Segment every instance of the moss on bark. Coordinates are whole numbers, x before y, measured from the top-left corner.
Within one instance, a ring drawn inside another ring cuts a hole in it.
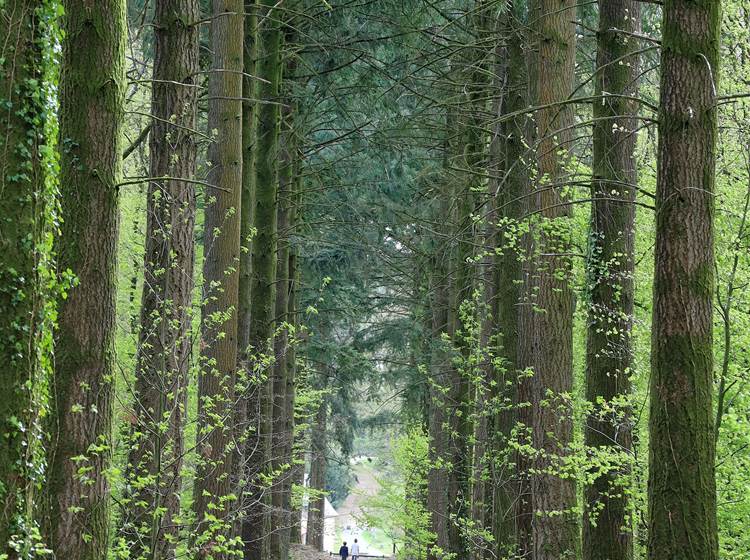
[[[713,381],[713,307],[715,146],[717,131],[716,97],[718,78],[720,4],[719,0],[667,0],[664,4],[656,207],[657,222],[652,335],[649,478],[649,532],[648,555],[651,560],[715,560],[718,556],[716,506],[714,421],[712,403]]]
[[[124,0],[65,0],[64,32],[60,92],[61,206],[62,226],[57,250],[60,271],[73,271],[77,281],[60,305],[53,390],[53,422],[48,485],[50,496],[48,542],[57,557],[85,560],[99,560],[107,555],[110,500],[107,473],[110,465],[114,362],[116,249],[118,232],[118,200],[122,153],[120,143],[124,100],[124,65],[126,32]]]

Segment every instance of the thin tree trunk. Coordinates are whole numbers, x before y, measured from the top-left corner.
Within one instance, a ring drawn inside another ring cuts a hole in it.
[[[717,130],[717,100],[720,23],[720,1],[696,3],[683,0],[667,0],[663,7],[658,166],[656,202],[656,235],[651,378],[649,489],[649,535],[648,554],[650,559],[715,560],[718,556],[716,507],[714,419],[712,403],[713,361],[714,225],[715,150]]]
[[[285,479],[284,498],[283,505],[285,513],[285,523],[289,528],[288,543],[301,543],[301,509],[297,510],[293,507],[293,489],[295,485],[300,488],[304,485],[304,458],[300,453],[295,443],[297,427],[295,413],[297,384],[297,362],[296,343],[291,343],[286,353],[287,369],[287,389],[285,430],[289,435],[287,442],[288,448],[285,453],[290,463],[290,472]],[[294,333],[298,333],[300,325],[298,316],[299,298],[299,288],[301,273],[299,268],[297,251],[296,247],[291,247],[289,258],[289,301],[288,320]],[[298,165],[295,181],[295,195],[293,199],[293,217],[292,222],[296,224],[299,211],[301,182]]]
[[[125,519],[131,523],[133,531],[131,553],[134,558],[147,557],[154,560],[173,556],[179,525],[175,523],[180,507],[184,412],[191,347],[190,335],[194,261],[195,184],[176,180],[163,181],[153,180],[149,184],[147,203],[147,224],[141,316],[133,408],[138,423],[134,431],[137,435],[129,456],[131,481],[147,478],[150,483],[134,493],[125,508]],[[199,8],[197,0],[156,0],[154,21],[155,47],[152,93],[152,113],[155,117],[151,126],[150,141],[150,177],[194,178],[197,153],[195,138],[197,90],[193,81],[198,69],[198,32]]]
[[[533,224],[532,212],[536,205],[532,191],[531,172],[535,165],[535,155],[528,146],[533,146],[537,135],[530,114],[513,118],[510,124],[507,152],[509,180],[514,186],[510,189],[518,189],[519,196],[515,198],[523,222],[518,232],[520,250],[522,258],[519,264],[521,281],[518,293],[519,303],[517,319],[518,323],[518,340],[516,356],[517,379],[511,421],[518,427],[516,438],[518,446],[514,454],[516,487],[517,496],[514,503],[515,541],[515,551],[519,558],[532,558],[532,527],[534,519],[531,484],[531,474],[533,454],[527,451],[533,447],[531,431],[533,418],[531,404],[533,399],[532,378],[527,374],[533,365],[534,335],[533,323],[535,311],[534,299],[536,280],[533,258],[536,247],[532,230]],[[511,93],[508,105],[509,112],[516,102],[519,109],[532,105],[537,96],[537,74],[534,70],[535,54],[532,48],[533,38],[526,21],[512,20],[518,24],[513,28],[510,41],[508,88]],[[534,11],[530,11],[527,21],[537,16]],[[519,3],[514,5],[516,18],[519,11]]]
[[[310,501],[308,508],[306,544],[320,551],[324,551],[325,509],[325,496],[322,494],[325,490],[327,458],[327,420],[328,410],[327,405],[324,401],[319,407],[312,430],[311,468],[309,486],[317,494]]]
[[[71,271],[78,280],[59,305],[54,384],[52,389],[53,423],[48,478],[50,505],[47,543],[57,557],[81,560],[99,560],[107,555],[110,514],[109,483],[107,477],[111,455],[112,408],[114,391],[115,289],[116,253],[118,230],[118,197],[122,158],[121,137],[124,98],[125,0],[64,0],[65,9],[60,100],[61,197],[60,206],[62,222],[57,254],[59,271]]]
[[[233,534],[233,510],[236,505],[229,497],[233,492],[233,438],[234,398],[238,345],[237,337],[238,315],[242,168],[243,160],[242,135],[243,0],[213,0],[211,25],[212,71],[209,78],[209,105],[208,128],[215,137],[210,145],[208,157],[211,165],[208,181],[216,188],[208,187],[206,194],[203,277],[204,287],[201,326],[201,350],[198,392],[198,449],[199,457],[194,488],[194,508],[196,519],[195,542],[203,556],[210,554],[215,558],[227,558],[230,552],[221,548]]]
[[[290,370],[286,354],[289,350],[290,335],[288,326],[282,326],[275,335],[274,346],[272,418],[271,467],[276,476],[272,490],[272,532],[270,536],[270,555],[275,560],[285,560],[288,556],[289,526],[285,506],[289,501],[286,497],[291,459],[291,443],[293,423],[289,408],[289,401],[293,396],[293,385],[290,386]],[[290,291],[292,282],[290,275],[290,254],[291,230],[294,219],[293,174],[294,141],[291,105],[287,102],[280,142],[280,174],[277,207],[277,218],[278,240],[277,244],[276,297],[275,316],[277,322],[289,324]]]
[[[492,310],[495,316],[494,330],[499,354],[503,361],[502,374],[498,380],[497,406],[501,407],[494,419],[496,453],[493,476],[493,532],[497,545],[497,553],[501,559],[515,551],[516,535],[516,520],[521,521],[527,513],[522,511],[514,456],[509,445],[516,419],[514,407],[518,402],[518,372],[519,322],[521,266],[518,250],[524,195],[529,187],[525,162],[525,140],[528,118],[520,114],[505,123],[494,133],[502,145],[500,156],[504,159],[491,173],[499,178],[491,182],[491,193],[495,198],[496,214],[499,225],[496,237],[497,247],[501,252],[496,256],[495,271],[496,300]],[[505,102],[498,107],[498,116],[520,112],[527,106],[527,71],[524,50],[525,38],[521,30],[518,2],[514,1],[509,7],[500,24],[506,46],[502,51],[502,67],[498,77]]]
[[[259,98],[263,100],[258,109],[255,197],[252,222],[257,232],[252,244],[251,307],[250,311],[249,340],[253,373],[250,382],[258,393],[259,402],[253,413],[260,417],[249,417],[250,424],[258,428],[258,441],[253,441],[248,460],[248,470],[259,473],[271,469],[273,396],[273,343],[276,295],[277,196],[279,179],[279,142],[281,115],[279,103],[281,76],[281,13],[272,0],[263,0],[259,5],[257,18],[260,23],[258,50],[257,74],[264,80],[259,87]],[[269,553],[271,522],[271,493],[257,487],[256,479],[255,495],[262,501],[252,506],[261,508],[245,518],[242,531],[245,536],[245,556],[264,556]]]
[[[534,255],[535,297],[531,325],[533,335],[531,397],[533,443],[537,451],[531,483],[533,514],[532,531],[534,560],[560,560],[575,557],[580,549],[577,519],[575,510],[576,496],[575,479],[559,475],[572,444],[572,412],[569,400],[573,383],[572,354],[573,293],[569,281],[571,263],[566,254],[569,250],[570,206],[560,204],[566,196],[562,187],[549,185],[564,182],[568,158],[564,155],[571,147],[573,115],[571,105],[558,106],[554,104],[569,99],[572,90],[575,44],[574,21],[576,16],[575,3],[571,0],[539,0],[531,17],[536,53],[532,70],[535,74],[536,103],[542,108],[536,112],[538,174],[533,208],[540,216],[539,246]]]
[[[600,0],[596,87],[596,96],[603,96],[593,103],[593,165],[591,247],[587,268],[590,294],[586,359],[586,394],[593,407],[585,427],[586,445],[615,457],[622,457],[620,468],[604,473],[585,489],[585,506],[583,534],[583,555],[585,560],[630,560],[633,554],[632,527],[629,527],[628,494],[629,454],[632,448],[632,418],[628,400],[631,388],[632,346],[631,337],[634,290],[633,284],[636,175],[634,156],[637,123],[635,102],[623,96],[636,97],[639,66],[636,51],[638,43],[626,36],[640,31],[640,4],[633,0]]]
[[[258,480],[263,460],[260,436],[260,390],[254,368],[251,349],[252,271],[252,249],[254,242],[254,218],[257,160],[258,103],[254,100],[258,97],[257,65],[258,51],[258,0],[245,0],[244,39],[244,63],[242,115],[243,169],[242,187],[241,238],[243,249],[240,256],[239,302],[238,325],[238,351],[241,367],[241,388],[243,393],[239,395],[237,414],[238,446],[237,455],[239,462],[235,471],[241,480],[241,515],[238,521],[243,544],[243,553],[246,560],[258,558],[260,554],[259,528],[262,523],[262,510],[260,506],[262,495]]]
[[[11,0],[0,6],[0,35],[3,39],[0,55],[0,187],[0,252],[2,259],[0,270],[0,341],[0,360],[3,365],[0,380],[4,393],[0,401],[0,493],[0,556],[17,554],[9,544],[13,540],[33,546],[32,532],[37,526],[34,514],[38,468],[43,452],[39,444],[40,389],[43,385],[51,348],[48,334],[51,330],[46,304],[51,295],[46,293],[43,274],[51,268],[50,253],[46,239],[50,232],[48,217],[52,201],[45,182],[47,173],[43,161],[42,146],[53,144],[53,140],[46,137],[47,110],[45,97],[38,90],[44,86],[46,28],[55,18],[30,0]]]
[[[430,334],[429,397],[428,417],[429,459],[427,507],[431,521],[430,529],[435,536],[435,541],[428,552],[428,558],[435,560],[450,551],[450,507],[448,491],[449,479],[448,469],[450,465],[448,427],[447,428],[450,384],[451,354],[451,343],[445,339],[449,333],[450,283],[448,265],[450,250],[446,241],[447,225],[443,225],[432,241],[429,286],[431,315]],[[435,214],[445,220],[450,210],[449,188],[442,184],[437,194]]]

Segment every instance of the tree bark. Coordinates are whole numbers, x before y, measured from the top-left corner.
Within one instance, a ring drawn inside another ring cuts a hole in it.
[[[250,382],[258,393],[259,402],[253,413],[259,416],[249,418],[250,425],[257,426],[259,439],[253,442],[254,448],[250,449],[248,469],[257,473],[268,472],[271,466],[271,449],[273,402],[273,344],[276,295],[277,197],[279,178],[279,142],[281,115],[279,102],[282,73],[281,54],[281,12],[272,0],[264,0],[259,3],[257,20],[261,22],[259,32],[257,73],[264,81],[260,84],[258,98],[264,101],[258,107],[255,194],[252,223],[257,230],[252,244],[251,283],[251,300],[248,347],[252,353],[249,358],[252,370]],[[247,516],[243,524],[243,534],[250,540],[245,549],[246,555],[265,555],[269,553],[271,522],[271,493],[257,487],[256,479],[255,495],[263,501],[256,504],[261,509]]]
[[[242,481],[242,514],[239,521],[245,560],[255,559],[260,556],[260,535],[262,531],[262,491],[259,487],[258,478],[263,461],[262,448],[260,440],[260,390],[252,361],[251,343],[252,277],[252,250],[254,242],[254,217],[257,163],[257,152],[258,104],[255,100],[258,96],[257,66],[259,37],[258,32],[258,0],[245,0],[244,39],[243,116],[242,140],[243,144],[243,161],[241,229],[242,250],[240,262],[238,339],[242,378],[242,392],[237,412],[238,438],[241,447],[236,453],[241,462],[237,469]]]
[[[495,258],[495,275],[494,330],[498,352],[503,361],[502,372],[498,379],[497,406],[501,407],[493,420],[496,434],[494,442],[496,453],[493,476],[493,529],[499,557],[510,556],[516,549],[516,528],[529,518],[519,498],[518,465],[509,445],[516,420],[515,406],[518,402],[519,362],[519,312],[521,301],[520,223],[523,212],[523,198],[528,188],[526,141],[528,116],[520,114],[501,125],[496,132],[500,162],[490,173],[498,177],[490,182],[497,209],[498,231],[496,235],[498,253]],[[527,72],[524,48],[526,39],[521,29],[519,1],[511,4],[500,25],[505,45],[502,51],[498,78],[502,87],[503,103],[499,106],[497,115],[520,113],[527,105]]]
[[[295,412],[298,381],[296,342],[289,345],[286,355],[287,367],[287,390],[285,430],[289,434],[287,455],[290,463],[290,471],[285,480],[284,499],[285,522],[289,529],[288,543],[301,543],[301,509],[295,509],[293,502],[293,493],[295,485],[300,489],[304,484],[304,454],[297,443],[297,422]],[[293,245],[290,249],[289,262],[289,301],[288,320],[296,336],[298,336],[300,325],[298,313],[299,303],[299,289],[301,277],[297,250]],[[299,175],[299,166],[297,166],[296,186],[293,201],[295,215],[299,214],[301,194],[301,179]],[[292,222],[297,223],[296,215]]]
[[[5,390],[0,402],[0,501],[0,556],[7,553],[12,559],[16,553],[10,545],[12,539],[33,547],[33,531],[37,526],[33,507],[38,479],[35,473],[42,461],[39,418],[41,389],[44,385],[51,351],[50,336],[52,325],[48,317],[50,296],[45,287],[45,274],[51,274],[49,218],[52,194],[48,190],[43,151],[45,145],[53,145],[54,141],[46,137],[47,111],[44,94],[46,62],[45,46],[49,27],[56,18],[48,9],[28,0],[11,0],[0,6],[0,35],[4,38],[0,53],[0,190],[0,253],[3,261],[0,270],[0,341],[0,359],[4,365],[0,373],[0,384]]]
[[[450,282],[448,265],[450,249],[446,240],[449,236],[445,221],[450,211],[450,189],[444,184],[439,187],[434,215],[442,219],[440,229],[433,237],[430,252],[429,285],[431,318],[430,331],[430,346],[428,416],[429,460],[427,506],[431,521],[430,528],[436,539],[428,551],[428,559],[436,560],[451,550],[449,509],[451,505],[448,492],[450,460],[448,413],[451,372],[451,342],[446,340],[449,335]]]
[[[661,80],[656,208],[656,235],[651,378],[649,488],[649,533],[648,554],[650,559],[679,558],[687,560],[712,560],[718,557],[716,506],[714,421],[712,403],[713,361],[714,225],[715,150],[717,130],[717,98],[720,26],[720,1],[714,0],[698,3],[681,0],[666,0],[662,30]]]
[[[145,557],[153,560],[172,557],[179,529],[174,519],[179,515],[180,503],[184,413],[191,348],[190,332],[192,312],[194,258],[195,184],[178,179],[193,179],[195,175],[197,151],[194,132],[196,126],[197,90],[194,80],[198,70],[199,34],[197,24],[200,12],[197,0],[156,0],[154,20],[155,47],[152,92],[152,121],[150,136],[150,178],[172,177],[176,180],[150,180],[147,198],[147,223],[144,274],[134,400],[135,436],[129,456],[129,484],[147,478],[146,486],[134,492],[125,509],[124,519],[133,531],[131,553],[133,558]]]
[[[122,158],[121,133],[124,112],[125,1],[121,0],[65,0],[64,31],[60,93],[60,210],[62,219],[61,232],[57,249],[59,271],[71,270],[77,280],[59,307],[54,381],[52,391],[53,408],[48,483],[50,502],[47,542],[57,557],[84,560],[99,560],[107,555],[110,515],[109,484],[107,477],[111,455],[112,406],[114,393],[115,279],[118,226],[118,197]]]
[[[537,181],[534,192],[533,209],[539,216],[538,246],[533,256],[534,290],[531,303],[534,308],[531,318],[532,340],[531,365],[533,372],[531,391],[532,435],[536,453],[531,484],[533,514],[532,529],[534,560],[560,560],[575,557],[580,549],[575,507],[576,491],[574,478],[559,475],[572,444],[572,409],[570,402],[573,381],[572,354],[573,293],[569,281],[571,265],[568,255],[570,243],[569,224],[570,206],[559,204],[567,198],[561,183],[565,183],[567,158],[564,154],[571,148],[573,116],[571,105],[555,105],[568,99],[572,92],[575,46],[575,3],[571,0],[538,0],[531,15],[533,37],[536,51],[532,70],[535,74],[535,103],[541,108],[535,112],[537,140]]]
[[[270,551],[272,559],[287,560],[289,552],[289,522],[287,493],[290,487],[287,483],[290,475],[293,416],[289,401],[293,398],[293,386],[290,382],[290,369],[286,354],[290,351],[289,312],[292,281],[290,274],[290,249],[292,228],[295,219],[294,210],[293,158],[295,153],[291,104],[287,101],[282,132],[280,138],[280,174],[277,207],[277,254],[275,319],[281,324],[274,340],[272,419],[271,466],[276,478],[272,490],[272,532],[270,536]]]
[[[636,97],[639,68],[636,42],[628,34],[640,32],[640,3],[633,0],[600,0],[597,42],[596,99],[593,104],[593,172],[590,252],[587,268],[590,296],[588,316],[586,360],[586,398],[593,405],[585,426],[586,444],[598,453],[605,453],[620,463],[619,467],[600,474],[585,490],[585,506],[583,533],[583,555],[585,560],[630,560],[633,554],[632,528],[629,524],[628,496],[629,456],[632,449],[632,417],[628,400],[630,396],[633,353],[631,338],[634,291],[633,283],[636,174],[634,157],[637,123],[635,102],[624,96]]]
[[[230,556],[228,541],[233,537],[233,509],[236,505],[230,497],[233,492],[234,396],[238,346],[237,342],[242,168],[243,161],[242,134],[243,0],[213,0],[211,27],[212,69],[209,79],[209,103],[208,126],[213,138],[209,148],[210,171],[208,177],[209,187],[206,194],[203,274],[204,286],[201,326],[201,349],[198,394],[198,461],[194,491],[194,508],[196,519],[195,543],[200,550],[199,554],[222,558]]]
[[[308,508],[306,539],[306,545],[313,547],[319,551],[324,551],[325,509],[325,496],[322,494],[325,490],[327,458],[327,424],[328,408],[325,402],[320,405],[317,412],[315,422],[312,428],[312,438],[311,461],[309,487],[316,492],[315,499],[311,499]]]

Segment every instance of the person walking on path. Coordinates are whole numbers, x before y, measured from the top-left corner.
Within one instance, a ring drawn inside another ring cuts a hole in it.
[[[339,554],[341,558],[341,560],[347,560],[347,559],[349,555],[349,549],[348,549],[346,541],[344,541],[342,546],[340,547]]]
[[[351,556],[352,560],[358,560],[359,554],[360,554],[358,540],[354,538],[354,543],[352,544],[351,551]]]

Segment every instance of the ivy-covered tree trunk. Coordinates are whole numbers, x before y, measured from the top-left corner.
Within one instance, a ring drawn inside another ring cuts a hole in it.
[[[565,189],[567,152],[571,147],[573,117],[571,105],[557,105],[571,96],[574,69],[576,4],[571,0],[538,0],[530,16],[535,52],[531,72],[535,73],[535,103],[541,108],[535,112],[537,168],[533,210],[539,215],[538,246],[532,256],[536,286],[530,303],[534,310],[531,317],[533,344],[532,354],[531,403],[533,443],[536,450],[531,480],[533,557],[537,560],[562,560],[576,557],[580,549],[577,517],[575,480],[563,472],[573,435],[571,396],[573,379],[572,358],[573,294],[569,281],[571,265],[568,255],[570,244],[569,205],[561,204],[566,198]]]
[[[720,1],[714,0],[697,3],[684,0],[665,0],[662,29],[661,79],[656,207],[656,236],[652,341],[652,366],[650,392],[649,525],[648,557],[652,559],[715,560],[718,556],[716,506],[714,421],[712,404],[713,376],[714,216],[715,150],[717,131],[717,100],[720,27]]]
[[[137,421],[129,457],[128,484],[139,489],[130,496],[124,507],[125,534],[131,543],[131,557],[155,559],[172,557],[179,529],[175,519],[180,513],[180,503],[184,413],[191,348],[190,333],[194,260],[195,186],[189,181],[194,179],[197,153],[194,130],[196,125],[197,89],[194,81],[198,70],[198,23],[200,11],[197,0],[156,0],[154,23],[155,48],[152,90],[152,115],[149,150],[150,162],[147,201],[147,222],[142,301],[133,410]]]
[[[257,435],[251,443],[256,447],[248,449],[248,471],[268,474],[271,463],[271,449],[273,402],[273,343],[276,296],[277,197],[279,178],[279,140],[281,121],[281,112],[279,102],[282,73],[281,50],[282,39],[281,22],[282,13],[271,0],[262,0],[257,7],[258,35],[258,55],[256,71],[262,81],[258,87],[258,98],[262,100],[257,109],[256,153],[255,158],[256,169],[252,225],[255,229],[251,258],[251,286],[249,336],[250,359],[252,370],[250,383],[257,394],[258,401],[247,421],[257,429]],[[261,509],[246,517],[243,523],[246,556],[265,555],[269,552],[271,493],[257,489],[256,495],[264,501],[256,505]]]
[[[591,238],[587,272],[590,296],[588,316],[586,360],[586,397],[593,407],[585,426],[586,445],[592,448],[594,461],[601,452],[613,465],[610,470],[603,473],[585,488],[585,506],[583,534],[583,554],[585,560],[630,560],[633,554],[633,538],[628,509],[629,464],[632,445],[632,420],[629,402],[631,386],[630,380],[633,355],[631,337],[634,290],[633,284],[636,175],[634,156],[637,123],[635,98],[639,70],[638,55],[634,53],[639,44],[630,36],[640,31],[640,3],[633,0],[600,0],[597,42],[596,99],[593,104],[593,166]]]
[[[120,136],[123,121],[125,35],[125,0],[64,0],[64,32],[60,87],[60,209],[62,222],[57,253],[60,273],[70,270],[77,278],[59,307],[54,380],[52,389],[53,421],[51,432],[48,484],[50,503],[47,542],[57,557],[84,560],[99,560],[107,556],[110,516],[109,473],[111,450],[112,409],[114,392],[115,280],[118,227],[118,198],[122,157]]]
[[[201,326],[201,351],[198,390],[198,421],[197,448],[199,457],[194,488],[194,509],[197,523],[194,540],[202,555],[222,559],[230,556],[233,523],[232,516],[236,503],[230,496],[234,493],[233,481],[234,435],[234,392],[238,360],[237,324],[239,288],[240,228],[243,152],[242,143],[243,0],[213,0],[211,28],[212,70],[209,77],[209,101],[208,128],[213,137],[209,149],[210,170],[206,178],[212,186],[206,188],[202,311]]]
[[[55,142],[47,137],[50,114],[48,110],[44,87],[49,60],[44,45],[49,43],[56,15],[54,2],[10,0],[0,5],[0,36],[4,37],[0,51],[0,195],[0,252],[2,259],[0,270],[0,360],[3,365],[0,375],[0,385],[5,389],[0,404],[0,501],[0,556],[17,554],[10,541],[21,543],[21,554],[34,545],[33,532],[37,525],[34,515],[34,503],[39,469],[43,460],[43,451],[39,443],[40,428],[39,423],[40,401],[47,373],[45,363],[49,363],[51,324],[48,318],[50,295],[46,293],[44,274],[51,274],[49,215],[53,206],[49,190],[43,150]]]

